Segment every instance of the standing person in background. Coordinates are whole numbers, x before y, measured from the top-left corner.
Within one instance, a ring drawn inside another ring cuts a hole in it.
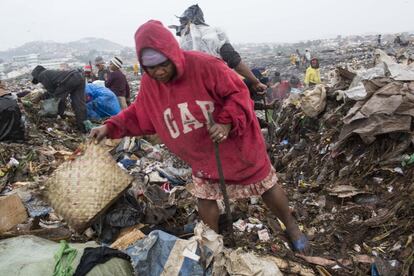
[[[134,76],[138,76],[139,71],[139,67],[138,63],[135,63],[133,66],[133,68]]]
[[[180,21],[180,26],[168,26],[171,28],[175,28],[177,36],[181,36],[180,45],[184,50],[192,50],[204,52],[222,59],[226,62],[229,67],[233,69],[250,83],[252,88],[256,92],[262,92],[266,90],[267,86],[254,76],[249,67],[242,60],[238,52],[234,49],[225,33],[218,28],[211,27],[205,23],[203,13],[201,9],[198,5],[192,5],[184,11],[183,15],[179,17]]]
[[[298,49],[296,49],[296,57],[295,64],[297,69],[301,68],[300,67],[300,62],[301,64],[300,58],[301,60],[301,55]]]
[[[243,79],[243,81],[246,85],[248,87],[251,99],[254,101],[254,109],[257,110],[264,110],[264,112],[268,112],[266,111],[269,110],[273,109],[273,104],[269,104],[264,100],[266,95],[267,94],[259,93],[257,92],[249,81],[248,79]],[[251,71],[256,78],[264,85],[266,86],[266,90],[264,91],[267,91],[270,84],[269,79],[268,77],[263,76],[263,74],[264,68],[253,68]],[[266,120],[262,119],[259,117],[257,117],[259,124],[261,128],[268,128],[269,126],[268,122]]]
[[[310,64],[311,58],[311,54],[309,49],[306,49],[303,57],[303,62],[302,62],[304,66],[304,68],[307,68]]]
[[[270,87],[272,91],[271,98],[272,101],[277,101],[281,102],[289,96],[288,93],[290,88],[289,86],[289,82],[286,80],[281,78],[280,73],[276,71],[274,77],[272,81],[273,83]]]
[[[315,86],[316,85],[321,83],[320,72],[319,66],[319,62],[317,58],[313,58],[310,63],[311,65],[307,68],[304,82],[306,87],[309,88],[311,88]]]
[[[103,59],[101,56],[97,56],[95,60],[95,65],[98,69],[98,72],[96,77],[95,75],[93,79],[96,80],[106,81],[108,76],[109,72],[108,68],[107,68]]]
[[[296,65],[297,59],[297,57],[293,52],[290,56],[290,64],[292,65]]]
[[[92,83],[94,79],[93,80],[92,67],[89,65],[85,65],[84,68],[83,72],[84,74],[85,81],[86,85],[88,83]]]
[[[105,86],[115,93],[117,97],[122,110],[123,109],[127,108],[130,96],[130,88],[125,75],[120,69],[121,69],[123,62],[117,57],[113,57],[110,62],[109,68],[110,72],[106,81],[105,82]]]
[[[380,47],[381,45],[382,36],[380,33],[377,38],[377,46]]]

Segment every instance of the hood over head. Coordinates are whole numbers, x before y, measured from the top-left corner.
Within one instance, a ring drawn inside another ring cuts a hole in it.
[[[40,73],[41,73],[47,69],[40,65],[39,65],[37,66],[33,69],[33,70],[31,74],[33,78],[32,83],[34,84],[38,84],[39,82],[38,78],[39,78]]]
[[[183,52],[179,46],[178,42],[173,35],[168,29],[164,27],[160,21],[154,20],[150,20],[144,24],[139,27],[135,34],[135,40],[137,57],[144,70],[146,70],[142,60],[142,53],[143,49],[147,48],[151,48],[161,53],[165,56],[175,65],[177,73],[176,79],[181,77],[184,71],[185,58]]]

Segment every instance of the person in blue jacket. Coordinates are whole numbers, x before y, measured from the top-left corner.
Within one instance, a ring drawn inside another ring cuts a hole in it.
[[[121,111],[121,107],[115,94],[109,89],[105,87],[95,84],[91,83],[86,85],[85,90],[87,102],[86,104],[87,108],[87,115],[88,119],[95,120],[100,120],[104,118],[110,117],[117,114]]]

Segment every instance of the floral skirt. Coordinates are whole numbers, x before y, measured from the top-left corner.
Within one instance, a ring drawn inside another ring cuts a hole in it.
[[[275,185],[276,185],[278,180],[276,172],[273,166],[268,176],[263,180],[256,183],[246,185],[230,184],[226,185],[227,193],[230,199],[234,199],[249,198],[253,196],[260,196]],[[189,190],[193,196],[203,199],[215,200],[219,200],[223,199],[223,198],[219,183],[214,183],[204,179],[193,176],[193,182],[191,186],[190,184]]]

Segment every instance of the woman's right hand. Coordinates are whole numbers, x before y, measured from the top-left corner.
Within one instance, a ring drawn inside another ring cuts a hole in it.
[[[108,127],[105,125],[101,125],[103,126],[97,127],[92,129],[89,136],[93,139],[95,139],[95,143],[100,143],[103,139],[107,137],[108,133]]]

